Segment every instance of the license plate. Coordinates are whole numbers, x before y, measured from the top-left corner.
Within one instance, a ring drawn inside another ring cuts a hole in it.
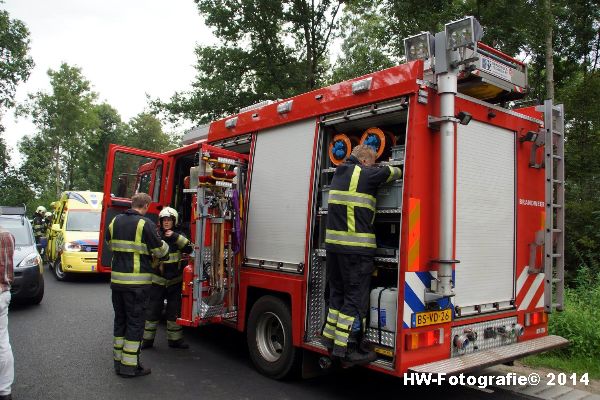
[[[412,317],[412,327],[414,328],[431,325],[439,324],[449,322],[452,320],[452,309],[444,309],[446,310],[432,311],[426,312],[414,313]]]

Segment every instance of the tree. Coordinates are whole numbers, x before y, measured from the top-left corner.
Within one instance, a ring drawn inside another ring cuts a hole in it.
[[[74,186],[80,188],[85,188],[94,191],[102,191],[104,179],[104,172],[106,168],[106,159],[110,144],[120,144],[127,145],[126,140],[127,126],[122,120],[120,115],[113,107],[106,103],[93,106],[99,122],[96,128],[89,136],[86,142],[83,146],[85,156],[81,158],[78,167],[78,172]]]
[[[128,126],[125,134],[124,143],[131,147],[158,152],[165,152],[178,146],[170,136],[163,132],[161,122],[150,113],[143,112],[131,119]]]
[[[198,0],[198,9],[221,42],[221,46],[200,46],[196,49],[197,61],[197,75],[193,85],[193,91],[188,93],[176,93],[166,104],[159,101],[152,102],[155,108],[167,111],[174,118],[186,118],[198,123],[205,123],[228,114],[236,112],[242,107],[265,100],[289,97],[316,88],[325,81],[329,45],[339,28],[338,16],[343,0],[283,0]]]
[[[98,126],[99,121],[93,104],[97,97],[96,93],[91,90],[90,82],[83,76],[80,68],[67,65],[63,63],[58,70],[48,70],[52,88],[51,93],[40,92],[30,95],[28,103],[20,109],[20,113],[30,115],[39,132],[32,139],[33,145],[26,141],[22,149],[30,153],[24,153],[26,157],[40,156],[39,151],[45,156],[45,168],[52,166],[53,170],[51,175],[54,181],[55,196],[59,196],[64,189],[79,189],[74,183],[79,181],[77,174],[79,173],[78,166],[82,161],[85,154],[85,144]]]
[[[15,19],[11,19],[7,11],[0,9],[0,167],[4,174],[1,184],[4,189],[5,182],[9,172],[10,156],[5,142],[1,135],[5,131],[1,121],[5,109],[13,107],[16,88],[19,83],[27,80],[34,65],[32,58],[29,55],[29,31],[22,21]]]
[[[34,65],[32,58],[28,55],[30,42],[28,29],[22,21],[15,19],[11,19],[7,11],[0,9],[0,109],[14,107],[14,99],[16,87],[19,83],[27,80]]]

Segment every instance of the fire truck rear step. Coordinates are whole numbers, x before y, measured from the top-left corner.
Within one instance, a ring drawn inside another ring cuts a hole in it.
[[[409,368],[409,372],[424,373],[442,373],[452,375],[472,371],[507,362],[530,355],[567,346],[569,342],[567,339],[554,335],[544,337],[540,338],[470,354],[453,358],[411,367]]]

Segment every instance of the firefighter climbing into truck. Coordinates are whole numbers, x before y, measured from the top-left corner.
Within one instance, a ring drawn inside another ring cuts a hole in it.
[[[365,368],[399,377],[408,372],[459,374],[568,345],[568,340],[548,333],[548,314],[563,309],[564,258],[564,108],[549,101],[537,106],[509,109],[501,105],[522,98],[528,90],[526,64],[481,43],[481,28],[473,16],[446,24],[445,29],[435,34],[425,32],[405,39],[406,63],[286,99],[260,103],[194,131],[180,148],[162,153],[111,145],[107,158],[101,228],[104,233],[113,217],[130,207],[136,185],[151,195],[147,217],[158,223],[160,211],[167,206],[177,211],[182,232],[194,245],[194,255],[182,271],[181,312],[176,324],[195,328],[219,323],[245,333],[251,360],[260,372],[275,379],[285,378],[300,364],[303,376],[313,376],[336,366],[320,336],[329,314],[324,296],[332,269],[331,241],[357,242],[373,249],[373,269],[367,291],[368,313],[358,312],[364,340],[377,356]],[[402,179],[393,179],[372,192],[351,188],[352,178],[340,187],[336,173],[360,144],[376,149],[376,168],[402,171]],[[331,319],[337,333],[340,312],[351,317],[338,333],[349,335],[357,313],[330,302]],[[110,271],[111,250],[101,243],[98,258],[98,269]],[[366,208],[373,231],[359,229]],[[346,211],[344,225],[334,224],[341,207]],[[123,186],[123,177],[135,176],[140,184]]]

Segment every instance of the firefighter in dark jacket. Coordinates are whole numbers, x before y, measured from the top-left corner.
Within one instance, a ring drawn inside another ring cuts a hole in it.
[[[328,213],[326,235],[326,261],[329,296],[328,311],[322,334],[326,345],[332,352],[332,356],[340,358],[344,366],[359,365],[374,361],[377,355],[363,342],[366,316],[368,309],[371,276],[374,270],[374,256],[377,247],[373,224],[376,208],[376,191],[380,185],[401,178],[402,172],[398,167],[375,167],[376,153],[370,146],[357,145],[348,159],[337,167],[331,183],[328,202]]]
[[[161,237],[169,246],[169,254],[168,259],[159,263],[154,270],[152,278],[152,285],[143,336],[142,349],[149,348],[153,346],[159,319],[166,298],[167,339],[169,347],[184,349],[190,347],[184,342],[182,327],[177,324],[176,319],[180,316],[181,302],[183,265],[182,260],[182,253],[189,254],[194,250],[191,242],[182,234],[174,230],[178,222],[178,212],[172,208],[166,207],[159,213],[160,233]]]
[[[131,208],[124,213],[116,216],[109,225],[104,238],[112,250],[111,275],[112,303],[115,312],[114,327],[114,362],[115,372],[124,377],[134,377],[147,375],[151,372],[149,368],[144,368],[139,361],[139,353],[144,327],[146,305],[152,282],[152,257],[160,259],[167,257],[169,246],[159,237],[155,223],[144,217],[151,201],[150,196],[144,193],[138,193],[131,198]]]
[[[44,206],[38,206],[35,213],[32,226],[37,249],[44,262],[46,262],[46,258],[47,236],[46,232],[47,230],[47,226],[45,217],[46,209]]]

